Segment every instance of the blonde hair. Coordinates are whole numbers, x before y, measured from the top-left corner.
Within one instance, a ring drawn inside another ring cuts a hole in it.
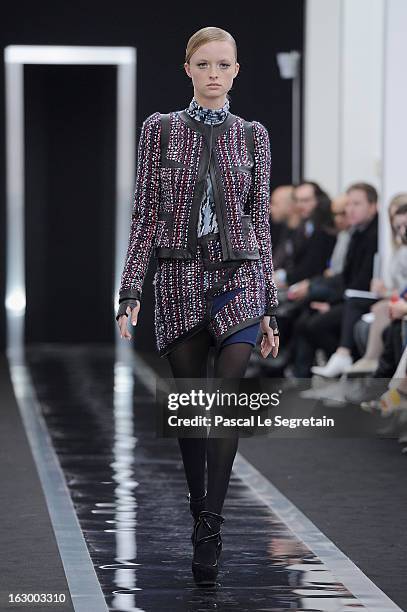
[[[212,26],[208,26],[199,30],[192,35],[188,41],[185,56],[185,63],[189,63],[191,57],[198,49],[198,48],[207,43],[214,41],[225,41],[229,42],[233,45],[235,54],[235,61],[237,61],[237,47],[234,37],[228,32],[220,28]]]
[[[390,222],[391,230],[392,234],[393,246],[397,248],[399,246],[396,241],[396,234],[393,227],[393,223],[394,217],[397,213],[397,210],[403,205],[407,204],[407,192],[401,192],[392,197],[388,207],[388,211]]]
[[[398,208],[403,205],[407,204],[407,192],[402,192],[397,194],[391,199],[391,200],[389,204],[389,213],[391,217],[394,217]]]

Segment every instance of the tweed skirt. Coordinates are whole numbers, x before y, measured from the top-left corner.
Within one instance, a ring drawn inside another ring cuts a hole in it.
[[[156,343],[160,358],[164,357],[181,343],[202,329],[207,328],[213,339],[213,343],[218,351],[227,338],[239,331],[260,322],[264,315],[266,304],[265,282],[261,260],[247,260],[222,262],[222,251],[219,233],[211,233],[198,238],[197,250],[193,259],[157,259],[157,267],[154,277]],[[219,301],[215,297],[224,295],[232,291],[230,299]]]

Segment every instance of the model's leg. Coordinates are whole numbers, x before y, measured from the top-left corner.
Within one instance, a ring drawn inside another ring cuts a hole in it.
[[[174,378],[178,379],[187,378],[202,378],[206,379],[207,373],[207,363],[209,350],[212,341],[210,333],[204,329],[182,343],[167,355],[171,367]],[[205,471],[207,436],[207,432],[206,428],[202,428],[202,437],[195,438],[178,438],[180,448],[184,466],[188,487],[192,498],[197,498],[201,496],[205,493]],[[179,380],[178,385],[183,384]]]
[[[221,513],[228,486],[233,463],[236,454],[238,443],[238,435],[229,438],[208,436],[207,447],[208,486],[207,501],[207,509],[217,513]],[[243,378],[248,364],[253,347],[252,344],[247,343],[237,342],[222,347],[216,357],[214,367],[214,378],[234,378],[238,379]]]
[[[238,431],[231,437],[212,437],[210,433],[207,442],[207,461],[208,477],[206,510],[221,514],[229,482],[231,472],[238,445]],[[236,342],[222,347],[215,359],[214,378],[243,378],[248,364],[253,345],[248,343]],[[216,557],[216,539],[201,544],[196,551],[195,556],[196,561],[207,564],[214,564]],[[197,534],[198,539],[208,535],[213,532],[204,525],[200,524]],[[213,530],[218,527],[218,523],[209,517],[206,517]]]

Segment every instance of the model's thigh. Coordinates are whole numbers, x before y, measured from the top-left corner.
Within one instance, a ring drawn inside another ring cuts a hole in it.
[[[210,348],[213,343],[212,337],[208,330],[204,328],[189,338],[177,345],[167,356],[174,378],[206,378],[207,374],[207,369],[208,357]]]
[[[248,364],[253,347],[252,343],[244,342],[235,342],[237,343],[228,344],[221,347],[215,358],[214,369],[214,378],[243,378]]]

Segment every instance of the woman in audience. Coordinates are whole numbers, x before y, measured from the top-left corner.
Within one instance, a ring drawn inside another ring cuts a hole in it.
[[[391,294],[402,294],[407,287],[407,241],[405,237],[405,228],[407,224],[407,193],[401,193],[392,199],[389,206],[389,215],[392,232],[394,249],[390,263],[389,275],[391,284],[387,287],[381,279],[372,279],[371,291],[384,297],[374,304],[371,309],[374,319],[369,329],[367,346],[364,355],[346,371],[353,374],[372,373],[377,369],[379,357],[383,350],[383,331],[390,323],[389,304]]]

